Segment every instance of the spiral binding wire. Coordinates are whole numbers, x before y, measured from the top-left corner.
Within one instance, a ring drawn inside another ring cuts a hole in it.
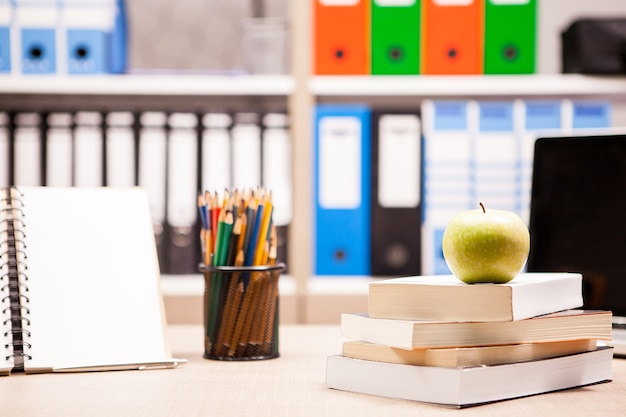
[[[25,339],[31,338],[31,333],[27,327],[30,326],[29,314],[30,310],[27,304],[31,301],[26,294],[29,290],[27,285],[28,277],[26,273],[27,268],[26,241],[27,236],[25,230],[22,194],[16,187],[1,189],[0,202],[0,253],[0,304],[2,304],[0,315],[5,318],[2,322],[2,326],[7,329],[3,334],[6,360],[13,359],[15,370],[24,370],[24,361],[33,359],[29,352],[32,347],[31,343]]]

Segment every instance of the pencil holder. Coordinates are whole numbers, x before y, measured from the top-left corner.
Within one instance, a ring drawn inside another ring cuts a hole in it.
[[[237,361],[271,359],[279,356],[278,343],[279,300],[278,281],[280,274],[285,268],[284,263],[274,265],[246,267],[226,266],[218,267],[202,264],[198,267],[205,277],[204,310],[205,350],[204,357],[208,359]]]

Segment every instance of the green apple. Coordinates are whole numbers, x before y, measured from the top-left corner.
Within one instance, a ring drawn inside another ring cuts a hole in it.
[[[442,240],[442,246],[444,258],[448,266],[454,275],[462,281],[468,283],[504,283],[511,280],[521,272],[528,258],[530,247],[530,234],[528,228],[519,216],[511,211],[487,209],[480,203],[481,209],[468,211],[457,214],[447,225]]]

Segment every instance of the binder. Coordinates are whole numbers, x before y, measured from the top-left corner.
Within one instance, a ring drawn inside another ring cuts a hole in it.
[[[26,74],[53,74],[57,72],[57,53],[56,30],[58,22],[58,10],[56,0],[14,0],[15,8],[15,17],[13,23],[13,32],[11,38],[11,49],[15,50],[14,55],[17,59],[12,59],[13,72],[20,72]]]
[[[74,145],[74,185],[78,187],[98,187],[104,185],[104,142],[103,137],[102,114],[95,112],[79,112],[75,114]]]
[[[419,0],[371,0],[371,74],[418,74],[420,69],[420,29],[421,25],[420,18],[421,9]]]
[[[267,113],[262,120],[263,129],[262,158],[262,183],[265,188],[272,191],[273,207],[272,221],[276,227],[277,239],[277,259],[286,263],[286,269],[289,264],[288,259],[287,240],[290,226],[293,216],[293,196],[291,140],[288,123],[288,116],[283,113]]]
[[[202,190],[207,190],[214,191],[223,190],[231,186],[231,141],[230,128],[232,124],[232,117],[224,113],[208,113],[203,116],[202,123],[204,127],[202,135]]]
[[[421,271],[421,185],[421,125],[418,113],[398,113],[375,111],[372,115],[372,156],[371,229],[371,275],[379,276],[419,275]]]
[[[125,73],[127,69],[128,65],[128,20],[126,8],[126,2],[123,0],[113,0],[114,4],[114,17],[112,30],[109,34],[108,39],[109,48],[108,49],[108,69],[110,73],[116,74]]]
[[[72,113],[50,113],[47,118],[48,129],[46,135],[46,180],[45,184],[49,186],[68,187],[73,186],[73,152]]]
[[[370,0],[312,0],[314,4],[313,9],[313,61],[314,65],[313,74],[318,75],[360,75],[369,73],[369,47],[369,14]]]
[[[168,270],[166,263],[165,251],[166,241],[164,234],[166,217],[166,181],[167,140],[166,127],[167,117],[165,113],[159,112],[144,112],[139,117],[138,172],[138,184],[148,193],[148,200],[156,243],[160,269],[164,272]]]
[[[13,17],[13,7],[12,0],[0,0],[0,73],[11,73],[11,28]]]
[[[452,217],[460,211],[467,210],[475,206],[474,197],[472,191],[474,183],[473,176],[473,133],[477,127],[470,125],[478,119],[475,102],[460,100],[425,100],[422,105],[422,112],[424,137],[423,150],[423,207],[422,244],[422,274],[450,274],[449,270],[445,262],[441,248],[441,241],[445,228]]]
[[[43,184],[43,173],[42,168],[43,162],[41,157],[42,153],[42,142],[41,119],[39,113],[19,113],[14,116],[14,123],[15,127],[14,134],[13,154],[14,162],[13,170],[14,185],[23,186],[38,186]]]
[[[263,116],[263,146],[262,159],[263,187],[272,191],[272,195],[274,211],[272,215],[276,226],[285,226],[291,222],[293,214],[292,203],[293,199],[292,190],[291,149],[291,140],[288,129],[287,115],[280,113],[270,113]]]
[[[111,0],[61,0],[60,4],[61,18],[60,30],[62,33],[61,37],[64,41],[64,45],[59,45],[59,50],[64,52],[59,54],[59,61],[64,63],[68,74],[100,74],[108,72],[109,62],[108,36],[112,30],[115,17],[115,3]]]
[[[3,342],[0,348],[0,372],[49,373],[140,369],[153,367],[172,368],[186,361],[172,358],[168,348],[166,327],[159,284],[159,276],[145,193],[140,189],[31,187],[19,187],[0,190],[0,275],[3,281],[0,287],[0,338]]]
[[[479,74],[483,72],[483,36],[484,6],[482,0],[422,0],[422,16],[423,34],[421,47],[422,51],[422,74]]]
[[[611,115],[612,107],[610,102],[604,101],[573,100],[570,105],[571,111],[571,127],[574,129],[599,129],[611,127]]]
[[[5,187],[10,185],[10,169],[12,164],[11,161],[12,159],[10,155],[9,115],[4,112],[0,112],[0,187]]]
[[[170,128],[167,140],[167,176],[166,237],[165,252],[167,269],[166,274],[188,274],[197,273],[197,266],[200,260],[199,233],[199,226],[197,220],[198,166],[198,120],[196,115],[192,113],[174,113],[168,116],[168,123]]]
[[[244,189],[254,188],[261,184],[261,129],[259,123],[259,115],[255,113],[236,113],[234,123],[231,131],[232,139],[232,182],[233,188]]]
[[[516,128],[516,122],[514,112],[514,103],[510,101],[481,101],[477,104],[479,108],[478,131],[477,138],[473,141],[474,191],[473,199],[475,208],[479,208],[477,203],[482,202],[488,208],[512,211],[519,214],[521,209],[520,194],[520,163],[519,158],[521,146],[518,133],[520,127]]]
[[[530,74],[535,72],[537,20],[537,0],[485,0],[485,24],[484,73],[489,74]]]
[[[521,182],[521,218],[529,225],[532,182],[533,162],[535,142],[538,137],[558,134],[562,131],[563,125],[562,106],[560,100],[528,100],[523,102],[524,116],[523,115],[524,125],[522,136],[522,144],[520,156]]]
[[[363,105],[321,105],[316,106],[315,119],[315,205],[315,274],[320,275],[370,275],[370,146],[371,112],[369,108]]]
[[[134,117],[132,113],[128,112],[112,112],[106,115],[106,128],[105,132],[106,154],[106,185],[117,187],[131,187],[136,185],[135,164],[135,137],[133,125],[134,121]]]

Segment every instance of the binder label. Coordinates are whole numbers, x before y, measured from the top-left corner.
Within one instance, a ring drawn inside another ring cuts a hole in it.
[[[497,5],[522,5],[530,3],[530,0],[487,0],[491,3]]]
[[[361,123],[357,117],[325,117],[320,120],[319,159],[319,203],[322,208],[357,209],[361,203]]]
[[[378,194],[379,204],[383,207],[406,207],[410,208],[419,206],[420,196],[420,126],[418,117],[414,115],[386,115],[381,117],[380,126],[378,181],[379,185]]]
[[[440,6],[464,6],[469,5],[473,3],[473,0],[434,0],[434,3]]]
[[[321,4],[325,6],[352,6],[358,4],[360,0],[319,0],[320,4]]]
[[[386,6],[396,7],[409,6],[413,5],[417,1],[413,0],[374,0],[374,3],[379,6],[388,7]]]

